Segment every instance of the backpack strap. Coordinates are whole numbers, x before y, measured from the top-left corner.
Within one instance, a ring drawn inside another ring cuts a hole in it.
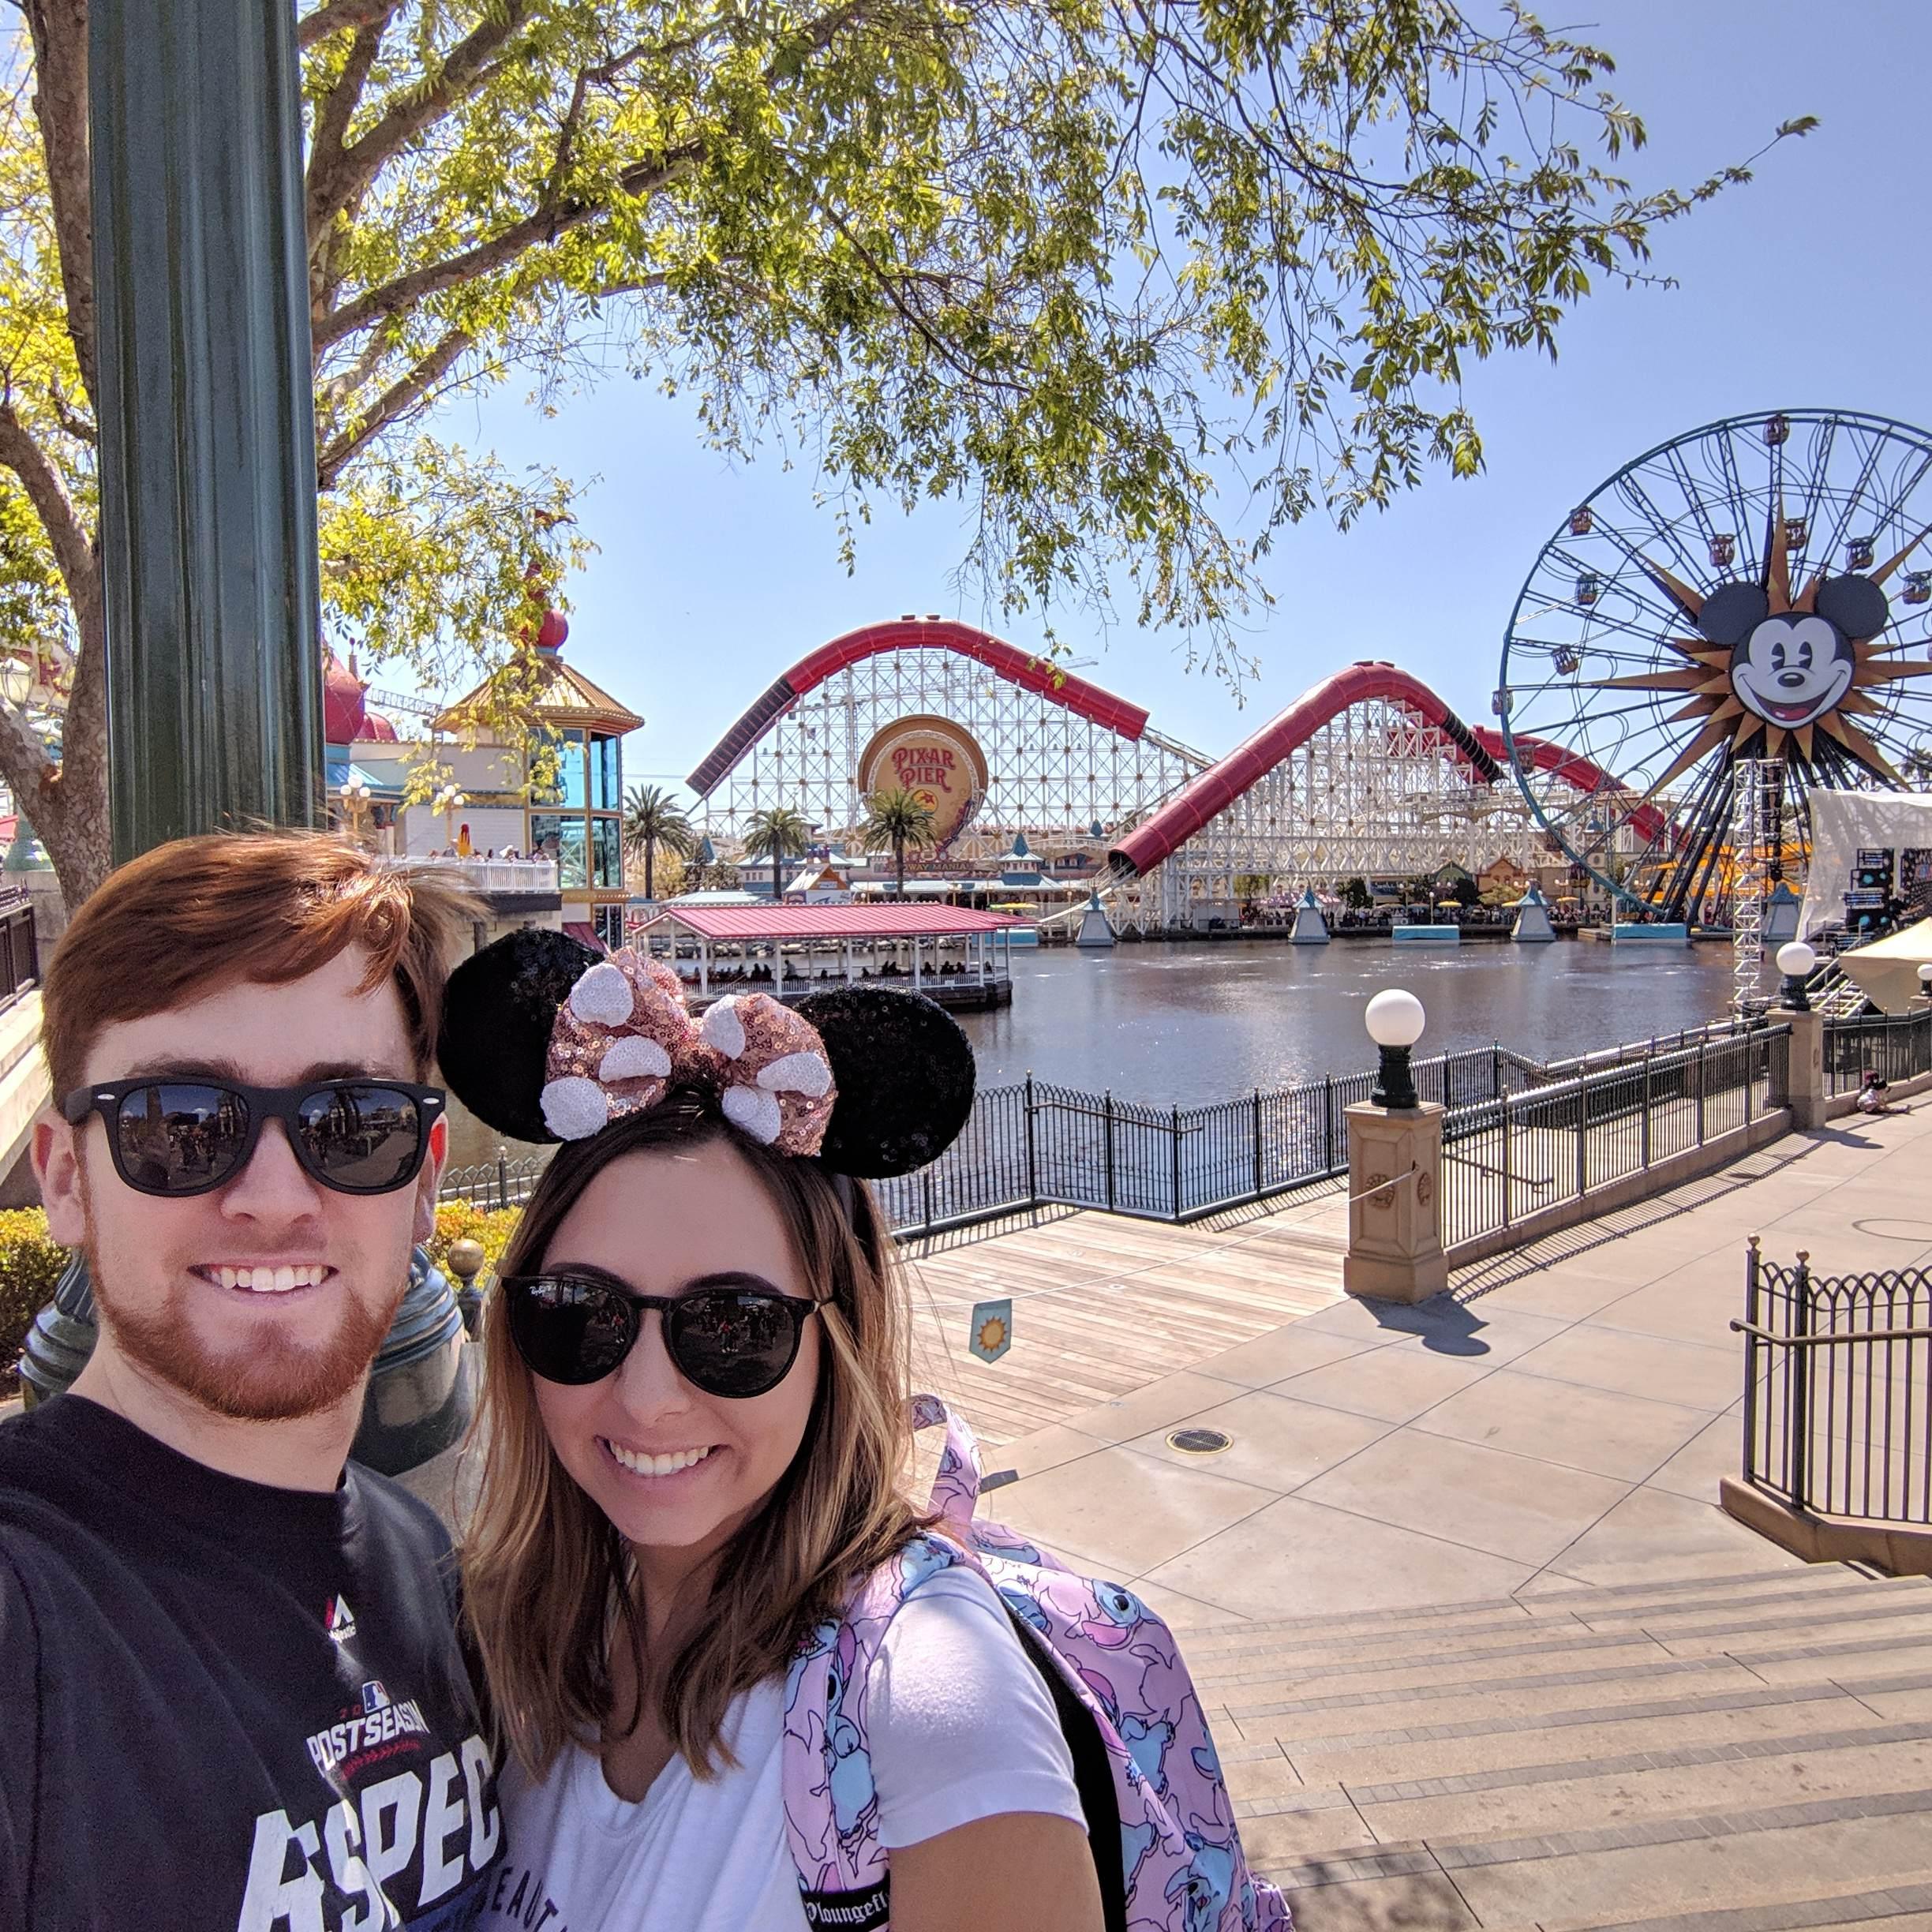
[[[930,1507],[950,1525],[960,1529],[972,1522],[976,1508],[983,1476],[982,1462],[976,1436],[964,1417],[934,1395],[923,1393],[910,1398],[910,1421],[914,1433],[930,1426],[944,1425],[945,1443],[930,1494]]]
[[[878,1839],[878,1805],[870,1758],[867,1705],[871,1668],[892,1617],[908,1596],[933,1574],[972,1560],[960,1548],[938,1536],[918,1536],[862,1582],[841,1617],[822,1621],[802,1644],[788,1672],[781,1772],[787,1840],[796,1869],[807,1923],[829,1932],[886,1932],[889,1923],[889,1855]]]
[[[1103,1906],[1104,1932],[1127,1932],[1127,1901],[1119,1807],[1113,1766],[1094,1714],[1073,1690],[1061,1670],[1042,1652],[1044,1640],[1002,1595],[1002,1602],[1025,1654],[1048,1690],[1070,1754]]]

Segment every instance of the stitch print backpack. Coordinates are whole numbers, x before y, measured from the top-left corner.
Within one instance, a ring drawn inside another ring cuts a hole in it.
[[[782,1771],[787,1833],[809,1925],[844,1932],[887,1932],[890,1923],[887,1852],[878,1839],[878,1808],[867,1747],[866,1699],[871,1666],[893,1612],[928,1578],[957,1564],[975,1568],[994,1586],[1054,1698],[1070,1747],[1100,1879],[1106,1932],[1291,1932],[1282,1893],[1249,1873],[1214,1744],[1174,1637],[1159,1617],[1124,1587],[1079,1576],[1009,1530],[973,1520],[981,1476],[978,1447],[968,1426],[934,1396],[913,1398],[913,1428],[944,1425],[947,1437],[931,1499],[949,1534],[920,1537],[861,1585],[841,1619],[823,1622],[801,1647],[788,1673]]]

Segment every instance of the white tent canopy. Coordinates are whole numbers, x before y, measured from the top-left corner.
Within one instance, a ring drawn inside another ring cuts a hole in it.
[[[1834,792],[1818,787],[1807,794],[1811,821],[1811,857],[1799,929],[1800,936],[1844,916],[1844,899],[1861,848],[1932,848],[1932,794],[1893,792]]]
[[[1839,955],[1838,964],[1861,990],[1888,1014],[1901,1015],[1914,1010],[1913,1000],[1921,990],[1918,969],[1923,964],[1932,962],[1932,919],[1925,919],[1859,949]]]

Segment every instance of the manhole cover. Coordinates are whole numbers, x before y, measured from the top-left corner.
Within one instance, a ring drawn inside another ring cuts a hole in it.
[[[1852,1224],[1856,1230],[1881,1239],[1919,1243],[1932,1242],[1932,1223],[1917,1220],[1899,1219],[1869,1219],[1855,1221]]]
[[[1207,1455],[1222,1451],[1231,1447],[1232,1437],[1225,1432],[1211,1428],[1195,1427],[1181,1428],[1170,1432],[1166,1439],[1167,1443],[1176,1450],[1191,1454]]]

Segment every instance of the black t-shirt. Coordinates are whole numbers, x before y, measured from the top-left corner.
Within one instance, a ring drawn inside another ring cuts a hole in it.
[[[503,1837],[488,1750],[452,1624],[455,1589],[448,1538],[432,1513],[395,1485],[351,1463],[331,1494],[264,1487],[204,1467],[95,1403],[67,1394],[0,1429],[0,1932],[132,1928],[144,1932],[371,1932],[401,1923],[419,1932],[449,1932],[474,1923]]]

